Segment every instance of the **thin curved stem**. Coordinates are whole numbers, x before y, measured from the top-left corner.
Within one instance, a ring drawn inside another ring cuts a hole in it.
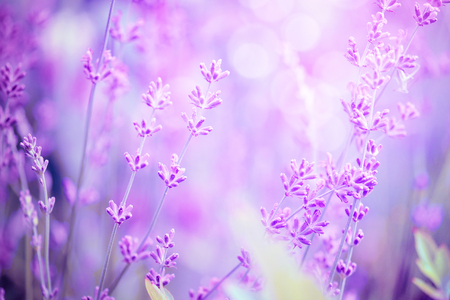
[[[74,204],[71,211],[69,226],[69,231],[65,250],[63,251],[64,255],[62,269],[63,285],[62,290],[64,295],[65,285],[65,281],[68,263],[70,259],[70,252],[71,252],[73,236],[77,210],[79,199],[79,193],[82,182],[86,157],[87,143],[89,135],[89,131],[92,112],[93,103],[96,87],[96,83],[93,83],[91,87],[88,103],[88,107],[86,117],[82,150],[82,156],[80,164],[80,169],[77,181],[75,200]],[[112,13],[114,6],[115,0],[111,0],[110,8],[108,14],[106,26],[102,43],[102,47],[96,68],[96,73],[98,73],[103,57],[106,47],[108,35]]]
[[[115,223],[111,235],[105,259],[104,264],[102,271],[99,285],[99,289],[95,300],[99,300],[100,295],[103,289],[104,281],[104,280],[106,276],[107,270],[109,263],[116,234],[117,233],[118,225],[119,224]]]
[[[130,266],[132,264],[127,264],[122,270],[120,274],[116,278],[113,282],[109,288],[109,294],[111,294],[115,289],[119,282]]]
[[[335,275],[336,267],[340,257],[347,235],[347,233],[349,229],[356,206],[356,199],[354,199],[353,207],[351,212],[346,225],[343,236],[340,243],[339,249],[336,255],[333,265],[331,269],[331,272],[328,283],[326,289],[332,283],[334,275]]]
[[[202,299],[203,300],[205,299],[213,293],[223,282],[224,281],[234,273],[242,264],[243,263],[240,263],[235,267],[226,275],[210,290],[208,292]]]
[[[189,134],[189,136],[182,150],[178,159],[177,163],[180,165],[182,160],[184,156],[188,146],[193,136],[192,134]]]
[[[283,196],[278,205],[272,217],[270,218],[269,223],[273,220],[273,217],[274,219],[276,215],[283,202],[287,197],[288,196],[284,195]]]
[[[154,227],[158,218],[163,205],[169,189],[170,188],[166,187],[163,193],[163,195],[156,211],[152,219],[151,225],[150,226],[146,234],[142,240],[138,248],[136,249],[141,249],[142,247],[145,243]]]
[[[50,273],[49,251],[50,228],[50,213],[47,211],[45,214],[45,228],[44,249],[44,256],[46,272],[47,282],[48,293],[50,294],[53,292],[52,287]],[[48,193],[44,174],[42,174],[41,177],[43,187],[44,197],[44,201],[45,205],[49,210],[49,204]]]
[[[38,261],[39,271],[40,272],[41,288],[45,286],[45,279],[43,269],[42,260],[42,256],[41,252],[37,249],[36,249]],[[37,240],[38,236],[37,229],[34,225],[33,227],[33,235]]]
[[[355,240],[356,234],[356,227],[357,229],[356,222],[355,221],[355,225],[353,229],[351,244],[350,249],[348,253],[346,263],[346,267],[348,268],[349,266],[353,251],[354,247],[353,241]],[[345,277],[342,281],[340,291],[341,289],[341,292],[339,296],[339,300],[342,300],[345,288],[346,281],[347,277]]]
[[[144,245],[155,225],[158,218],[164,202],[168,192],[169,189],[166,185],[165,191],[164,189],[163,195],[155,213],[152,219],[151,225],[150,226],[146,234],[137,248],[137,251],[140,251]],[[121,279],[128,269],[130,265],[131,264],[127,264],[122,270],[118,277],[114,280],[112,285],[109,288],[109,293],[110,295],[114,291]]]

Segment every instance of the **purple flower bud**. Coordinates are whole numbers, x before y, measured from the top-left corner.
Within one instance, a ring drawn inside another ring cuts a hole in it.
[[[107,213],[111,216],[115,223],[116,223],[120,226],[124,221],[130,219],[132,216],[131,211],[133,207],[134,206],[130,205],[126,208],[122,206],[118,207],[114,202],[115,201],[111,200],[109,202],[110,207],[106,208]]]
[[[172,156],[172,163],[170,167],[170,171],[164,164],[160,163],[158,164],[159,169],[158,174],[160,178],[164,181],[167,187],[172,188],[178,186],[181,182],[185,181],[187,177],[183,175],[185,171],[185,169],[180,167],[180,165],[178,165],[178,157],[175,153]]]
[[[242,266],[248,269],[250,269],[251,263],[251,258],[249,252],[243,248],[241,248],[241,254],[243,255],[239,255],[237,256],[238,260],[242,263]]]
[[[200,69],[202,74],[207,82],[212,83],[212,82],[216,82],[226,77],[231,73],[228,71],[223,72],[221,69],[221,64],[222,60],[220,58],[217,62],[213,60],[210,66],[210,70],[207,69],[204,63],[200,63]]]
[[[182,113],[181,115],[183,119],[187,124],[187,127],[193,136],[203,135],[207,135],[210,131],[211,132],[213,128],[210,126],[205,127],[201,127],[206,119],[204,117],[200,117],[198,118],[197,112],[195,108],[193,108],[193,112],[191,120],[187,117],[186,113]]]
[[[19,64],[13,72],[12,68],[9,63],[5,63],[7,64],[0,69],[0,90],[9,98],[16,98],[20,97],[23,93],[25,86],[18,81],[22,80],[25,77],[26,73],[21,70],[21,64]]]
[[[143,156],[139,155],[140,149],[137,149],[136,153],[136,157],[131,155],[127,152],[124,153],[125,158],[127,161],[132,171],[135,172],[139,170],[140,169],[142,169],[148,165],[148,161],[147,160],[149,156],[149,154],[148,153]]]
[[[149,86],[148,92],[142,95],[143,102],[154,109],[158,109],[161,110],[168,106],[172,105],[170,99],[169,84],[163,85],[161,78],[158,78],[156,83],[152,81]]]
[[[154,117],[151,121],[150,125],[148,128],[145,120],[142,120],[140,124],[136,122],[133,123],[137,132],[138,132],[138,135],[142,137],[146,136],[147,137],[151,136],[162,129],[162,127],[161,125],[155,126],[154,127],[156,120]]]
[[[86,53],[81,60],[83,63],[83,70],[85,74],[87,79],[88,79],[94,84],[108,77],[111,73],[111,69],[109,65],[115,58],[111,56],[110,50],[105,51],[103,55],[104,58],[102,64],[98,69],[97,74],[94,66],[92,62],[93,58],[93,53],[92,49],[88,49]],[[97,59],[96,64],[99,63]]]

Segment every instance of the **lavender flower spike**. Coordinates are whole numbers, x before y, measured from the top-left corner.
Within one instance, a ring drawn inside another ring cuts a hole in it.
[[[125,158],[127,161],[132,171],[135,172],[139,170],[140,169],[142,169],[148,165],[148,161],[147,160],[149,156],[148,152],[144,155],[142,157],[139,153],[139,149],[140,150],[139,148],[136,153],[136,157],[131,155],[127,152],[124,153]]]
[[[41,211],[44,215],[49,214],[52,212],[55,202],[55,197],[52,197],[48,199],[48,206],[43,203],[45,202],[41,201],[38,201],[38,204]]]
[[[213,60],[210,66],[210,70],[207,69],[204,63],[201,63],[200,66],[201,72],[207,82],[212,83],[212,82],[216,82],[228,76],[231,72],[227,71],[222,72],[221,68],[221,64],[222,60],[220,58],[217,62]]]
[[[95,67],[92,62],[93,57],[93,53],[92,49],[88,49],[88,50],[81,60],[83,62],[83,69],[87,79],[88,79],[94,84],[108,77],[112,73],[112,69],[109,67],[109,63],[116,59],[110,54],[112,53],[108,50],[104,52],[104,59],[100,68],[97,69],[99,70],[96,74]],[[98,65],[98,59],[97,62]]]
[[[126,208],[122,206],[118,207],[113,200],[110,200],[109,203],[110,207],[106,208],[107,213],[113,218],[114,222],[118,224],[119,226],[126,220],[130,219],[132,216],[131,211],[133,207],[134,206],[130,205]]]
[[[132,237],[128,235],[125,235],[121,240],[118,244],[119,244],[120,250],[124,258],[123,261],[128,264],[142,260],[147,258],[150,257],[150,251],[146,250],[148,243],[139,249],[138,248],[138,239]]]
[[[175,231],[173,228],[169,233],[164,235],[164,239],[158,236],[156,238],[157,242],[162,245],[166,249],[174,247],[174,242],[172,241],[175,233]]]
[[[206,118],[202,117],[198,118],[197,112],[195,108],[193,108],[193,111],[192,118],[189,119],[186,114],[187,113],[182,113],[182,117],[185,122],[187,123],[187,127],[191,134],[196,137],[199,135],[206,135],[211,132],[213,128],[210,126],[205,127],[201,127],[206,119]]]
[[[201,109],[210,109],[214,108],[218,106],[222,103],[222,99],[218,98],[218,97],[221,92],[220,90],[215,92],[215,93],[208,92],[205,99],[205,95],[203,95],[199,86],[196,86],[196,89],[193,90],[190,95],[188,95],[192,102],[191,103],[197,107]]]
[[[248,269],[250,269],[251,265],[251,258],[249,252],[243,248],[241,248],[241,252],[242,256],[240,255],[237,256],[238,260],[242,263],[242,266]]]
[[[172,105],[170,99],[169,84],[163,85],[161,78],[158,78],[156,83],[152,81],[149,86],[148,93],[142,94],[143,102],[154,109],[158,109],[161,110],[168,106]]]
[[[159,164],[159,169],[158,174],[160,177],[165,183],[168,188],[172,188],[178,186],[178,184],[186,180],[187,177],[182,174],[185,172],[185,168],[181,168],[178,164],[178,155],[174,154],[172,156],[172,163],[170,167],[170,171],[164,164],[160,163]]]
[[[142,120],[140,124],[137,122],[133,122],[134,125],[137,132],[140,137],[149,137],[151,136],[162,129],[162,127],[163,126],[159,125],[155,127],[156,120],[154,117],[151,121],[149,126],[147,127],[145,120]]]
[[[24,89],[25,85],[18,83],[25,77],[26,73],[21,71],[21,65],[19,64],[14,71],[13,71],[11,66],[8,63],[0,69],[0,89],[7,97],[12,98],[16,98],[21,96]]]
[[[168,284],[175,276],[174,274],[169,274],[165,275],[165,272],[163,268],[163,270],[161,274],[160,274],[153,270],[153,267],[146,275],[146,276],[150,281],[150,282],[154,284],[160,289],[164,286]]]

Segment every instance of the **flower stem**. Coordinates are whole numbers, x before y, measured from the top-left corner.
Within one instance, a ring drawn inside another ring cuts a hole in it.
[[[96,300],[99,300],[100,295],[102,290],[103,290],[104,281],[109,263],[110,257],[111,255],[114,242],[117,231],[118,225],[119,224],[115,223],[112,231],[106,255],[105,260],[102,271],[99,285],[99,289],[97,295]]]
[[[349,229],[356,206],[357,199],[354,199],[353,207],[347,222],[346,227],[344,231],[343,236],[340,243],[339,249],[336,255],[331,271],[328,283],[326,289],[332,283],[334,275],[335,275],[336,267],[343,249],[344,244],[347,236],[347,233]]]
[[[46,272],[48,293],[52,293],[53,292],[51,282],[50,273],[49,250],[50,228],[50,213],[47,211],[45,214],[45,229],[44,250],[44,256]],[[49,204],[48,193],[44,173],[42,173],[41,178],[43,187],[44,197],[44,201],[45,205],[49,210]]]
[[[90,122],[92,113],[93,102],[96,88],[96,83],[92,83],[91,89],[88,102],[88,107],[86,117],[82,150],[82,156],[80,165],[80,169],[77,181],[75,200],[74,204],[71,211],[68,236],[66,246],[63,252],[64,256],[61,274],[63,278],[63,296],[65,291],[66,274],[71,250],[74,231],[74,227],[76,218],[77,208],[79,200],[79,193],[82,181],[84,170],[87,146],[87,143],[89,135]],[[102,45],[102,49],[98,61],[96,68],[96,73],[98,73],[99,68],[101,64],[106,47],[111,17],[115,1],[116,0],[111,0],[110,8],[109,11],[105,30]]]
[[[397,66],[397,61],[396,64],[390,74],[390,78],[388,82],[385,84],[384,85],[375,102],[379,102],[378,101],[386,90],[387,86],[392,79],[392,77],[395,71]],[[412,41],[416,34],[419,27],[417,24],[403,52],[403,54],[405,54],[409,48],[412,42]]]
[[[40,249],[36,249],[36,250],[38,261],[39,270],[40,274],[41,284],[41,290],[45,285],[45,281],[42,262],[42,255]],[[37,227],[33,226],[33,235],[37,241],[38,236],[37,229]]]
[[[356,221],[353,230],[351,244],[349,252],[347,256],[346,265],[347,269],[349,266],[352,255],[354,247],[354,246],[353,242],[356,236]],[[339,300],[342,300],[343,298],[343,290],[344,292],[347,277],[345,277],[342,281],[340,290],[341,290],[339,297]]]
[[[323,211],[320,216],[319,221],[321,221],[323,217],[324,216],[330,202],[333,194],[331,192],[328,196],[328,198],[325,206]],[[307,253],[309,252],[310,246],[310,245],[307,245],[304,253],[300,264],[300,268],[302,267],[306,259]],[[311,244],[313,243],[316,234],[317,233],[313,232],[311,238]]]
[[[151,225],[143,239],[142,239],[140,244],[137,249],[138,249],[138,251],[142,248],[149,236],[155,225],[159,215],[164,202],[169,189],[170,188],[166,187],[163,193],[163,195],[156,211],[152,219]],[[118,277],[114,280],[113,284],[109,287],[109,294],[112,294],[121,279],[131,264],[127,264],[122,270]]]
[[[203,300],[205,299],[215,291],[223,282],[224,281],[234,273],[242,264],[243,263],[240,263],[235,267],[226,275],[210,290],[208,292],[202,299]]]

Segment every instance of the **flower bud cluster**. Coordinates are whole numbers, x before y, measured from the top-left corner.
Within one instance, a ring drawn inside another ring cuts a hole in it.
[[[128,264],[130,264],[150,257],[150,251],[146,250],[150,244],[149,242],[144,243],[144,245],[140,248],[138,248],[138,239],[132,237],[126,234],[118,243],[122,256],[124,257],[123,261]]]
[[[168,249],[174,248],[173,238],[175,234],[175,230],[173,228],[169,233],[165,234],[163,238],[157,236],[156,240],[158,244],[155,251],[150,252],[150,257],[152,257],[157,264],[160,265],[161,270],[160,274],[152,268],[146,276],[149,280],[159,288],[160,288],[168,284],[175,276],[174,274],[165,274],[165,268],[176,268],[176,260],[180,255],[177,253],[173,253],[168,256]]]

